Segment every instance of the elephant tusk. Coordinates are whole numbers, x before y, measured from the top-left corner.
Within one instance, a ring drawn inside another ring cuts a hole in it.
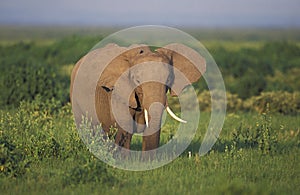
[[[148,112],[145,108],[144,110],[144,113],[146,126],[148,128],[149,127],[149,123]]]
[[[168,106],[167,105],[166,109],[168,113],[169,113],[171,117],[178,121],[183,123],[187,123],[188,122],[176,116]]]

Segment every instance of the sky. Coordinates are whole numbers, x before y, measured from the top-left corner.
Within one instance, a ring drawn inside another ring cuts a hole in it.
[[[61,25],[80,26],[84,25],[99,26],[122,26],[145,25],[157,25],[203,27],[281,27],[288,28],[292,27],[296,28],[300,28],[300,0],[197,0],[46,0],[0,0],[0,24],[41,25]]]

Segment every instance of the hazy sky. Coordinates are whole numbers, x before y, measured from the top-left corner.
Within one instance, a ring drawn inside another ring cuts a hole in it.
[[[104,25],[108,26],[113,25],[122,25],[122,26],[151,24],[175,26],[188,26],[221,27],[227,26],[234,27],[300,27],[300,0],[197,0],[46,0],[0,0],[0,24],[18,24],[65,25]]]

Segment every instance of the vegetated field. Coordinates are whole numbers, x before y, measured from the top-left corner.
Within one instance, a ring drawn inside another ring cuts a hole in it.
[[[200,157],[198,151],[210,119],[210,95],[203,80],[195,86],[199,92],[198,97],[201,110],[201,117],[198,130],[191,144],[183,154],[171,163],[155,170],[136,172],[120,170],[105,164],[93,156],[82,142],[75,127],[69,101],[69,77],[73,64],[109,32],[93,29],[88,31],[77,29],[55,29],[4,27],[0,31],[0,84],[1,88],[0,101],[0,185],[1,194],[35,194],[48,193],[67,194],[71,193],[118,194],[271,194],[300,194],[300,120],[299,116],[300,112],[300,61],[299,30],[212,30],[187,30],[194,36],[200,39],[210,52],[218,64],[223,75],[227,91],[227,113],[225,123],[217,142],[208,154]],[[176,124],[171,122],[162,132],[162,144],[166,143],[174,131]],[[134,146],[139,145],[139,139],[134,139]],[[188,157],[188,151],[192,152],[191,158]],[[171,104],[175,109],[177,105]],[[170,101],[176,104],[176,100]]]

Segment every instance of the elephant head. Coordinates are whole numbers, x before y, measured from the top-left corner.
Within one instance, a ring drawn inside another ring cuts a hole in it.
[[[153,150],[159,146],[161,119],[164,109],[168,111],[172,117],[181,122],[187,122],[175,116],[167,105],[167,91],[173,96],[179,95],[186,86],[198,80],[205,71],[206,68],[205,59],[192,49],[181,44],[169,44],[152,52],[148,46],[142,45],[134,45],[128,48],[115,57],[106,65],[98,80],[95,95],[95,104],[97,116],[105,131],[108,131],[111,126],[116,124],[118,131],[115,139],[117,144],[129,150],[132,135],[134,132],[143,133],[143,138],[142,151]],[[121,48],[115,45],[116,50]]]

